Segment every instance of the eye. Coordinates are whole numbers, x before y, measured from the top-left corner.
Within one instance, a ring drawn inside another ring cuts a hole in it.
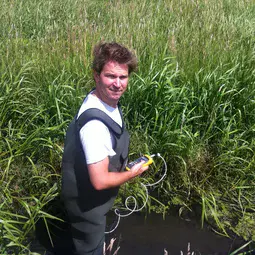
[[[111,74],[108,74],[105,76],[111,79],[114,79],[115,77],[115,76]]]

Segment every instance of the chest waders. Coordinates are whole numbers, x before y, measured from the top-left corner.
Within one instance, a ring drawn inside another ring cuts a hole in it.
[[[76,116],[70,124],[67,131],[62,162],[62,185],[61,196],[63,200],[70,220],[72,231],[73,241],[76,247],[76,254],[88,254],[92,255],[97,248],[103,246],[106,221],[106,214],[112,207],[115,199],[118,193],[119,187],[102,190],[95,190],[90,181],[86,162],[86,158],[80,141],[79,134],[80,129],[90,120],[98,120],[104,123],[108,128],[114,140],[114,145],[113,149],[117,154],[109,158],[109,167],[108,171],[113,172],[119,172],[124,170],[127,161],[129,144],[129,135],[124,126],[121,110],[119,107],[123,125],[121,127],[104,112],[95,108],[87,110],[81,114],[79,118]]]

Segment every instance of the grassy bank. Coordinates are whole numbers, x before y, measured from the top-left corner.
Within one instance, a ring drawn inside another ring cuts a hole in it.
[[[42,208],[57,195],[60,179],[60,164],[66,127],[76,112],[84,96],[93,86],[91,71],[92,46],[100,40],[117,41],[135,50],[140,64],[138,73],[131,78],[129,88],[122,101],[124,114],[132,136],[131,147],[131,158],[145,152],[152,153],[159,152],[166,158],[169,171],[164,183],[154,193],[147,208],[158,211],[163,211],[174,205],[180,206],[180,214],[193,209],[194,205],[200,204],[201,219],[213,223],[215,230],[224,235],[229,235],[229,229],[247,240],[255,240],[254,198],[255,180],[255,141],[255,38],[255,5],[253,0],[241,1],[226,0],[214,1],[114,1],[63,0],[59,1],[4,1],[0,2],[0,50],[1,54],[0,69],[0,156],[1,224],[0,247],[5,252],[12,246],[19,252],[28,246],[27,239],[38,219],[50,217]],[[137,187],[138,197],[143,195]],[[156,179],[157,175],[149,176]]]

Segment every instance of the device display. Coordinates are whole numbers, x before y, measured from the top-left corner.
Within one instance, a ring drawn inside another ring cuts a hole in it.
[[[153,162],[152,158],[148,155],[143,155],[143,156],[127,164],[126,169],[129,170],[136,164],[140,163],[141,161],[145,161],[144,162],[143,166],[147,166],[151,164]]]

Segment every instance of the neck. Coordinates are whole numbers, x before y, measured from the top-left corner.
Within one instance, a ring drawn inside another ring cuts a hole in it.
[[[102,101],[103,102],[111,107],[116,108],[118,104],[118,102],[112,102],[108,100],[104,100],[104,97],[99,93],[101,92],[99,92],[95,89],[92,94]]]

